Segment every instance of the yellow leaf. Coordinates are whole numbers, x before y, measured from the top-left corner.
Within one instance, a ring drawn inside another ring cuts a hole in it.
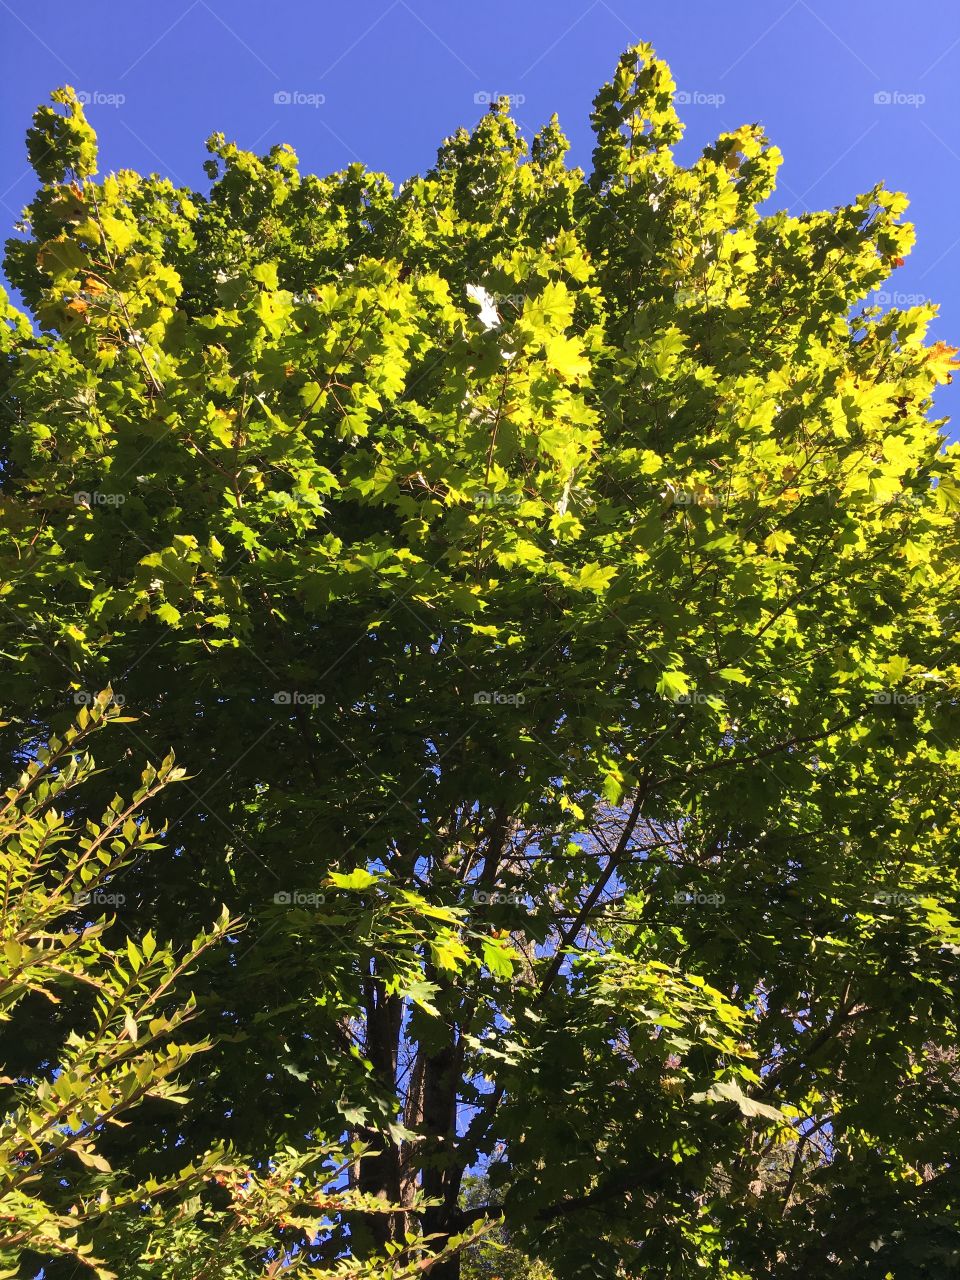
[[[777,554],[786,551],[795,540],[794,536],[788,532],[781,530],[776,530],[764,540],[764,547],[768,554]]]
[[[129,225],[124,221],[105,212],[101,217],[101,222],[106,235],[114,247],[122,253],[130,246],[136,235],[136,228]]]
[[[581,342],[578,338],[555,335],[547,340],[545,347],[546,363],[564,378],[575,379],[586,375],[590,370],[590,361],[584,356]]]

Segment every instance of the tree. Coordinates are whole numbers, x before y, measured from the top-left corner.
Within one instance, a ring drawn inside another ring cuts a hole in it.
[[[672,154],[681,135],[668,68],[638,45],[595,100],[593,173],[570,169],[555,118],[525,148],[503,102],[443,143],[434,168],[400,187],[358,165],[326,178],[301,175],[289,147],[258,157],[213,137],[207,194],[125,171],[95,180],[95,137],[70,89],[38,112],[27,143],[42,185],[5,260],[30,319],[7,304],[2,382],[4,649],[14,657],[0,688],[23,733],[57,728],[69,698],[109,682],[140,719],[125,731],[144,749],[174,748],[195,776],[170,814],[177,857],[138,868],[133,924],[185,943],[221,902],[248,922],[243,955],[212,957],[195,982],[198,1031],[221,1037],[177,1139],[198,1150],[218,1138],[264,1153],[311,1132],[344,1134],[377,1150],[350,1175],[359,1192],[400,1208],[356,1221],[350,1247],[375,1254],[414,1229],[447,1238],[488,1214],[458,1206],[465,1172],[488,1158],[513,1238],[562,1277],[588,1275],[936,1274],[957,1260],[955,1001],[957,977],[957,448],[946,447],[931,395],[956,365],[954,348],[924,342],[934,306],[882,312],[868,300],[911,247],[905,197],[878,186],[832,212],[764,212],[781,157],[756,125],[723,135],[688,167]],[[147,1156],[121,1133],[109,1148],[135,1174]],[[109,777],[130,769],[118,750]]]

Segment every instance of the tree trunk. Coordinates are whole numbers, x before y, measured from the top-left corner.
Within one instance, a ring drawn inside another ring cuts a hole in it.
[[[385,1093],[395,1093],[397,1086],[397,1067],[402,1016],[402,1000],[396,996],[386,996],[382,982],[374,972],[365,979],[366,1051],[376,1078]],[[359,1131],[360,1138],[371,1145],[379,1154],[367,1156],[359,1162],[357,1185],[361,1191],[394,1204],[404,1204],[400,1149],[375,1129]],[[406,1214],[402,1212],[366,1215],[365,1225],[377,1248],[382,1249],[386,1243],[402,1239],[407,1229]]]
[[[447,1236],[456,1233],[459,1220],[458,1197],[463,1174],[457,1151],[457,1101],[459,1093],[461,1057],[457,1040],[458,1009],[448,1007],[445,1000],[442,1005],[448,1015],[446,1022],[446,1044],[423,1059],[423,1109],[422,1128],[425,1138],[422,1148],[422,1188],[426,1198],[438,1200],[438,1204],[428,1207],[424,1215],[424,1233]],[[436,1280],[460,1280],[460,1255],[438,1264],[430,1273]],[[433,971],[430,976],[455,1006],[459,996],[440,975]]]

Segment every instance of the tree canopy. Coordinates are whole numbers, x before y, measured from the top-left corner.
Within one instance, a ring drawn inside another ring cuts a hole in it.
[[[781,155],[755,124],[724,135],[684,166],[670,70],[643,44],[627,51],[595,101],[593,170],[571,168],[556,117],[526,145],[504,101],[444,142],[432,170],[399,186],[357,164],[325,178],[302,174],[289,146],[256,156],[214,135],[203,193],[129,171],[98,175],[96,138],[71,88],[37,111],[27,147],[41,185],[4,260],[24,310],[4,298],[0,376],[1,751],[15,769],[103,688],[124,708],[75,804],[78,822],[135,788],[144,759],[174,753],[188,775],[163,794],[164,851],[123,869],[122,926],[137,939],[152,931],[181,956],[224,908],[245,927],[208,950],[192,975],[192,1033],[210,1047],[186,1066],[191,1105],[101,1133],[97,1151],[134,1186],[224,1142],[261,1170],[279,1150],[353,1141],[375,1153],[349,1164],[358,1206],[340,1243],[371,1266],[420,1234],[442,1243],[503,1213],[512,1241],[558,1276],[936,1276],[960,1255],[956,995],[960,969],[958,910],[958,458],[932,402],[957,352],[926,337],[935,305],[884,311],[869,299],[911,249],[906,198],[879,185],[837,209],[796,215],[769,206]],[[31,1081],[55,1061],[63,1030],[53,1018],[2,1050]],[[465,1174],[480,1167],[492,1200],[463,1196]],[[454,1246],[431,1274],[457,1276]]]

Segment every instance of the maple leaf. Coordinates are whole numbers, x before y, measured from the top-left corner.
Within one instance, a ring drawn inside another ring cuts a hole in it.
[[[956,358],[960,349],[949,345],[943,341],[937,341],[928,351],[926,362],[938,383],[949,383],[952,379],[952,374],[955,369],[960,367],[960,361]]]

